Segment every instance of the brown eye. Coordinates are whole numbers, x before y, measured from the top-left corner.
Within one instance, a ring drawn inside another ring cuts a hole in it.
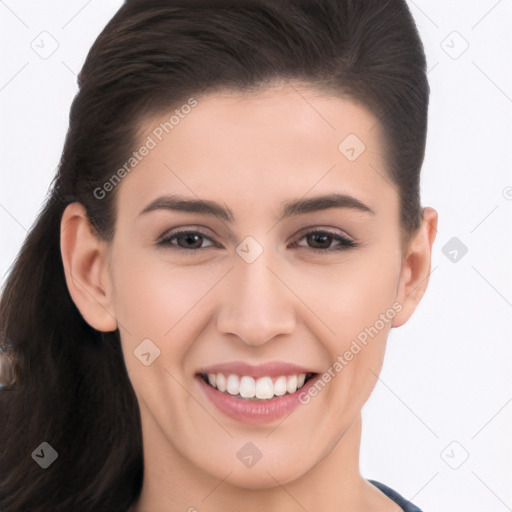
[[[202,246],[205,241],[211,241],[211,239],[203,233],[199,231],[193,231],[189,230],[187,231],[176,231],[166,234],[161,240],[157,242],[157,245],[162,246],[174,246],[180,249],[191,250],[203,249],[216,245],[212,243],[206,246]]]
[[[315,233],[309,234],[306,238],[309,244],[312,244],[312,248],[326,249],[330,248],[333,240],[333,236],[329,234],[325,233]]]
[[[316,251],[325,252],[350,248],[358,246],[355,242],[346,237],[339,234],[328,231],[316,230],[318,231],[311,231],[303,235],[298,241],[305,239],[307,244],[305,248],[309,248]],[[304,247],[297,242],[293,246]],[[332,246],[333,242],[337,243],[333,246]]]

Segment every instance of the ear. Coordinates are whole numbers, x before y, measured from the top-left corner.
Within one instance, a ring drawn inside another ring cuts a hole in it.
[[[61,253],[67,286],[72,299],[86,322],[95,329],[101,331],[114,331],[117,327],[117,322],[111,306],[111,289],[107,263],[107,243],[99,238],[89,221],[85,208],[79,202],[73,202],[66,207],[61,220],[60,243]]]
[[[423,208],[423,216],[421,224],[418,230],[409,242],[402,265],[397,291],[396,301],[402,304],[402,310],[393,318],[392,327],[398,327],[407,322],[421,300],[426,290],[429,280],[431,269],[431,257],[432,247],[437,233],[438,217],[437,211],[429,207]]]

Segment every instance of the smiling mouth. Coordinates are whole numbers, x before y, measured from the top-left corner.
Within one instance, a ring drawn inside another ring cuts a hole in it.
[[[272,400],[273,398],[295,393],[303,387],[308,381],[316,376],[316,373],[305,373],[279,376],[275,377],[264,376],[256,379],[250,376],[242,376],[234,374],[214,373],[199,373],[198,376],[209,386],[223,393],[240,399],[257,401],[266,400]]]

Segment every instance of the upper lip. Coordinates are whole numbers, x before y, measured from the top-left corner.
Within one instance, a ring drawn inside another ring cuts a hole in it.
[[[317,373],[305,367],[295,364],[277,361],[264,363],[257,365],[253,365],[240,361],[217,364],[200,369],[197,373],[204,374],[215,373],[221,373],[227,375],[233,374],[243,376],[250,376],[254,378],[258,378],[266,376],[270,377],[274,377],[312,373]]]

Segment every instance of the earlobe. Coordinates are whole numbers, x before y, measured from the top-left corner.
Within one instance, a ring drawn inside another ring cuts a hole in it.
[[[67,286],[73,301],[88,324],[99,331],[114,331],[117,327],[117,322],[111,306],[111,288],[107,271],[106,250],[106,243],[99,238],[90,224],[85,208],[79,202],[73,202],[66,207],[61,220],[60,243],[61,253]]]
[[[396,300],[402,304],[402,310],[395,317],[391,327],[398,327],[407,322],[421,300],[427,288],[431,271],[431,257],[433,244],[437,233],[438,215],[436,210],[430,207],[426,207],[423,211],[423,218],[419,229],[410,242],[402,265]]]

